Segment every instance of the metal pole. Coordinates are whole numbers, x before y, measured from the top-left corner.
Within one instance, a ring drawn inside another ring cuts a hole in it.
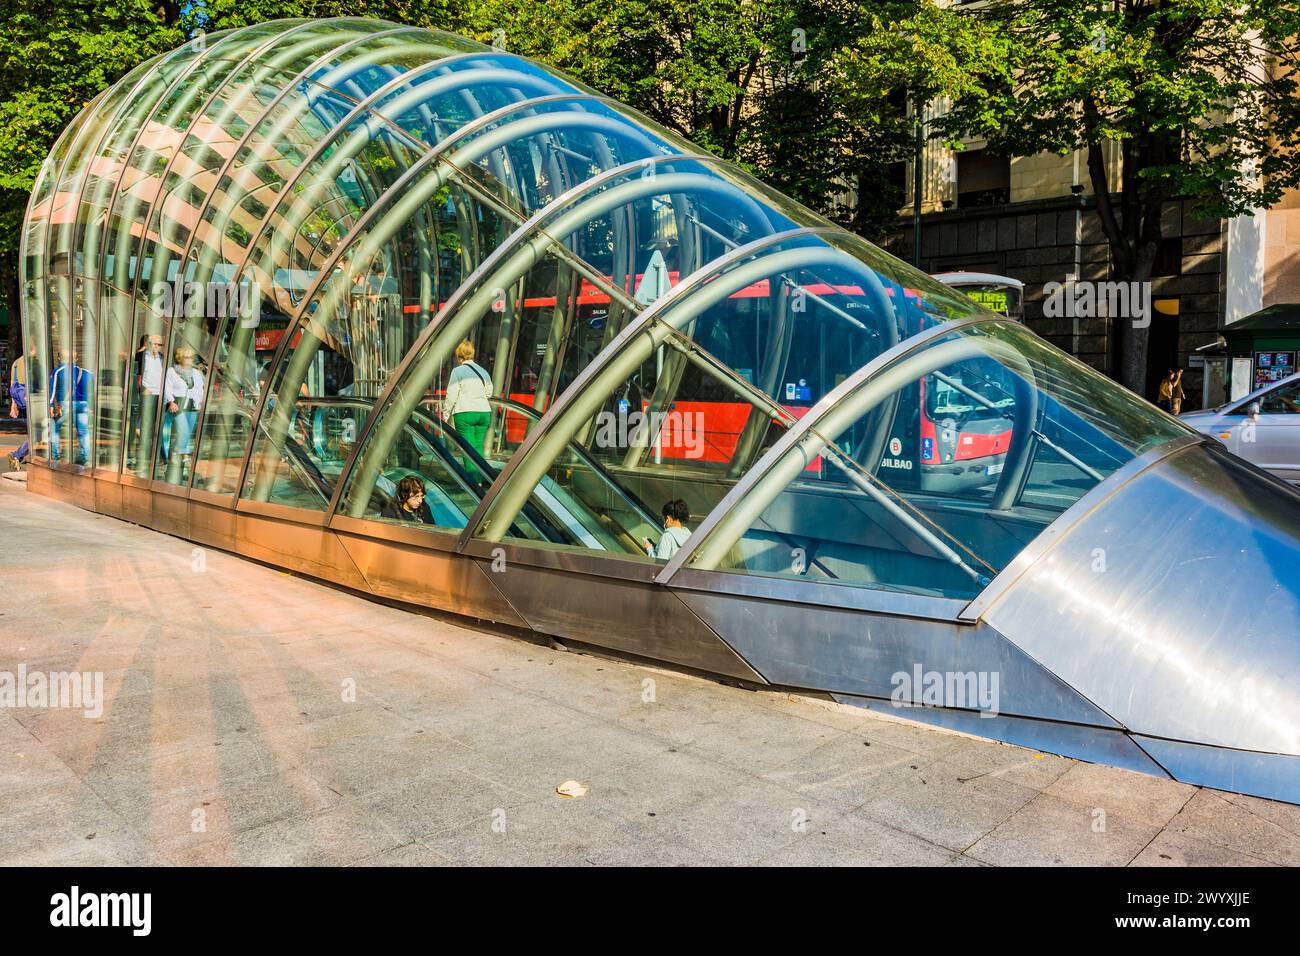
[[[924,142],[921,113],[922,105],[918,103],[914,107],[914,152],[913,175],[913,250],[912,263],[916,268],[921,269],[921,252],[922,248],[921,235],[922,177],[923,146]]]

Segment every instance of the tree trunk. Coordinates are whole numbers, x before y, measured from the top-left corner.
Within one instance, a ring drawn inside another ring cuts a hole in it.
[[[1123,222],[1115,210],[1101,142],[1089,143],[1087,164],[1098,216],[1111,253],[1110,279],[1116,281],[1129,281],[1136,269],[1136,257],[1127,232],[1133,225],[1131,216]],[[1111,332],[1114,337],[1112,375],[1126,387],[1141,395],[1145,384],[1146,330],[1134,328],[1132,322],[1120,317],[1110,317]]]
[[[1162,190],[1152,188],[1142,195],[1139,173],[1142,167],[1166,163],[1171,144],[1166,136],[1144,132],[1135,143],[1126,141],[1122,147],[1124,166],[1121,171],[1120,210],[1116,212],[1100,142],[1090,143],[1088,150],[1088,168],[1098,216],[1111,251],[1110,280],[1125,283],[1150,282],[1161,237],[1161,215],[1164,196]],[[1137,316],[1111,316],[1111,329],[1115,342],[1113,374],[1125,387],[1145,398],[1150,314],[1139,325]]]
[[[1138,325],[1132,316],[1112,318],[1113,328],[1117,338],[1119,361],[1119,380],[1126,387],[1140,396],[1146,397],[1146,384],[1149,327],[1152,317],[1148,314],[1144,324]],[[1155,251],[1149,256],[1140,249],[1133,269],[1127,277],[1117,276],[1117,281],[1134,282],[1146,282],[1150,280]]]

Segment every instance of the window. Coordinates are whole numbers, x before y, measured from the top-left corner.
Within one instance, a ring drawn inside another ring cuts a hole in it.
[[[991,155],[985,149],[961,151],[957,157],[957,207],[964,208],[1003,205],[1010,203],[1010,158]]]
[[[1261,397],[1260,402],[1261,412],[1267,414],[1300,414],[1300,382],[1273,389]]]

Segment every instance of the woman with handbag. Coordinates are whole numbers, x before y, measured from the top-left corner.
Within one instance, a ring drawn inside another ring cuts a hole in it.
[[[168,464],[166,480],[175,484],[185,480],[189,472],[192,436],[205,393],[205,381],[202,371],[195,366],[195,350],[183,345],[176,349],[174,355],[175,363],[167,370],[163,391],[167,419],[164,425],[162,454]],[[173,462],[171,455],[174,450],[178,458]]]
[[[480,456],[484,455],[485,442],[491,418],[492,381],[489,373],[474,361],[475,349],[470,340],[464,340],[456,348],[457,367],[451,372],[443,404],[443,416]],[[471,476],[480,477],[474,463],[466,460],[465,465]]]

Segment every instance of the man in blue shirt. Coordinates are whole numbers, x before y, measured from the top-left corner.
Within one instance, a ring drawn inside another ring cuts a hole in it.
[[[55,368],[51,376],[49,392],[50,410],[52,424],[50,439],[51,459],[59,459],[61,440],[67,427],[72,429],[78,443],[78,452],[76,464],[90,464],[89,406],[93,387],[94,375],[77,364],[75,354],[69,364],[67,350],[61,350],[61,364]]]

